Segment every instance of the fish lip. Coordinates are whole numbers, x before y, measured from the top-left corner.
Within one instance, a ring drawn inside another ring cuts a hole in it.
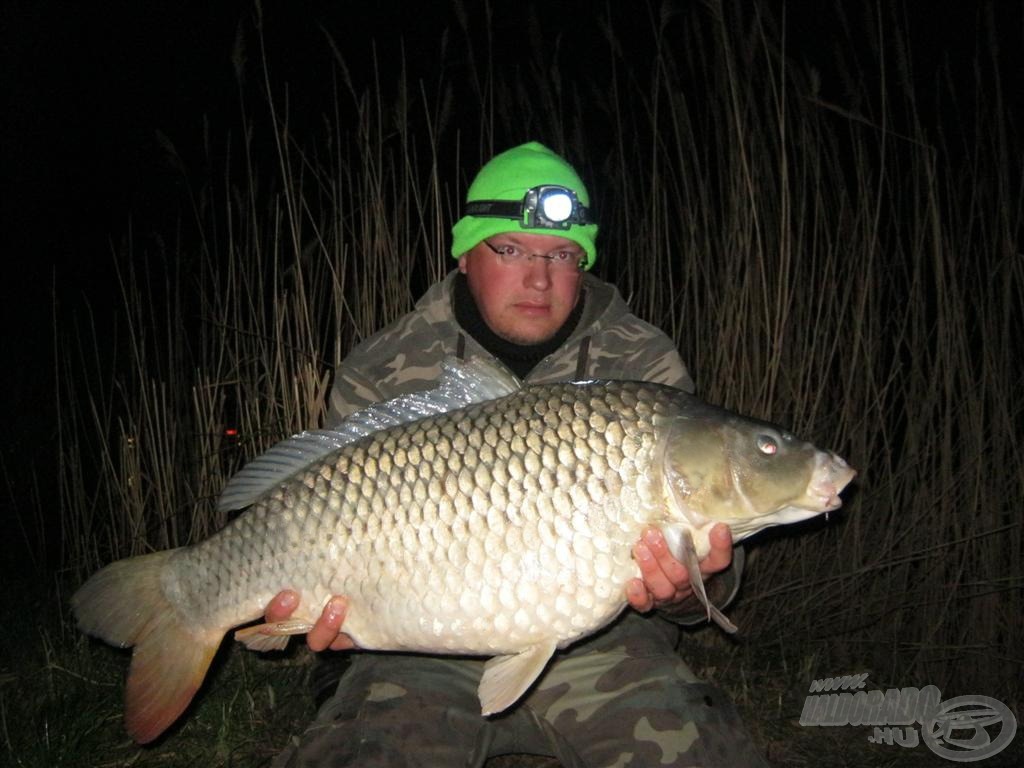
[[[846,484],[838,485],[829,479],[816,482],[812,482],[806,493],[806,497],[814,504],[808,509],[818,512],[831,512],[841,507],[843,503],[840,493]]]
[[[808,498],[816,502],[816,508],[822,512],[831,512],[841,507],[843,503],[840,495],[857,474],[841,456],[829,451],[820,451],[817,457],[816,465],[812,479],[808,486],[806,494]]]
[[[822,511],[827,512],[834,511],[842,507],[843,503],[842,499],[837,492],[830,498],[826,502]]]

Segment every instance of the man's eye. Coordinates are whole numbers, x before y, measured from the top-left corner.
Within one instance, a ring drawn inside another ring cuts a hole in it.
[[[497,246],[497,252],[503,256],[514,257],[518,255],[518,250],[515,246],[507,245]]]
[[[565,262],[570,261],[575,262],[580,259],[579,255],[571,251],[558,251],[551,254],[551,258],[556,261]]]

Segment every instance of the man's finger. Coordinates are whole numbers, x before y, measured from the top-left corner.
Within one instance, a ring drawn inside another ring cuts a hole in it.
[[[707,556],[701,561],[700,570],[704,575],[720,572],[730,565],[732,558],[732,542],[731,531],[727,525],[720,523],[712,528],[709,537],[711,548]]]
[[[328,602],[313,628],[307,635],[307,644],[312,651],[321,651],[326,649],[339,639],[338,637],[340,629],[344,620],[347,604],[343,598],[335,597]]]
[[[646,537],[633,548],[633,554],[640,568],[640,577],[643,581],[643,585],[655,603],[673,599],[679,587],[672,579],[670,573],[666,572],[665,561],[657,558],[648,545]]]
[[[284,590],[276,595],[267,607],[265,614],[266,620],[269,623],[287,620],[293,614],[299,603],[299,597],[298,593],[292,590]]]
[[[643,585],[655,601],[662,601],[670,599],[675,595],[677,588],[665,572],[660,561],[656,557],[646,542],[646,539],[636,544],[633,549],[634,557],[640,568]]]
[[[689,577],[686,567],[676,559],[670,550],[667,541],[659,528],[649,528],[644,531],[643,538],[643,543],[649,548],[664,576],[676,589],[688,586],[689,582]],[[659,599],[665,599],[658,594]]]
[[[626,591],[627,599],[632,608],[642,613],[649,611],[654,607],[654,601],[644,584],[639,578],[634,578],[627,581]]]
[[[353,640],[348,634],[340,633],[334,641],[330,644],[329,649],[333,651],[346,651],[354,649],[356,646]]]

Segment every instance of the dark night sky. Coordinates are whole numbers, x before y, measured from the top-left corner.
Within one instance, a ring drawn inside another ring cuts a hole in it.
[[[11,364],[1,380],[9,430],[3,457],[14,465],[27,457],[35,463],[49,456],[54,399],[51,344],[54,285],[59,309],[66,316],[88,302],[103,320],[113,295],[112,252],[131,229],[141,243],[154,231],[172,240],[189,184],[201,177],[204,129],[218,146],[240,123],[239,92],[231,59],[238,28],[253,29],[253,1],[181,2],[118,0],[95,4],[49,0],[3,1],[0,10],[0,222],[6,279],[3,306],[4,351]],[[314,2],[289,4],[264,2],[268,45],[281,82],[288,81],[301,109],[304,83],[317,84],[328,55],[321,26],[336,36],[356,64],[369,59],[370,37],[377,35],[392,45],[403,31],[390,25],[397,3]],[[435,41],[448,18],[417,19],[416,29],[426,37],[411,38],[414,52],[419,41]],[[186,182],[157,137],[162,134],[174,143],[191,177]],[[311,113],[321,114],[324,104],[309,104]],[[258,55],[249,50],[250,66]]]
[[[157,131],[169,137],[187,158],[199,152],[205,118],[215,140],[238,125],[238,91],[230,58],[237,29],[252,20],[252,0],[177,3],[118,0],[92,4],[55,0],[4,0],[0,14],[0,91],[4,251],[21,254],[8,265],[21,292],[27,281],[36,282],[56,263],[67,282],[89,289],[110,238],[124,235],[129,216],[157,228],[173,222],[180,181],[157,140]],[[369,60],[370,40],[376,38],[383,67],[401,39],[412,64],[429,71],[440,31],[455,24],[451,1],[416,2],[416,13],[401,12],[405,2],[356,3],[345,0],[285,3],[271,0],[263,4],[275,78],[288,83],[300,104],[310,85],[319,86],[327,60],[321,26],[335,36],[352,68]],[[938,56],[970,57],[974,40],[963,32],[975,1],[947,2],[910,2],[911,32],[921,71],[931,71]],[[829,2],[788,2],[791,53],[826,68],[840,33]],[[497,1],[496,37],[514,49],[524,44],[516,23],[528,3]],[[588,0],[536,3],[553,29],[572,30],[576,16],[596,6]],[[1003,30],[1007,50],[1024,46],[1024,32],[1018,25]],[[326,105],[310,102],[311,110],[319,113]],[[863,9],[849,8],[855,20]],[[320,87],[307,91],[322,96]]]
[[[0,245],[5,256],[4,347],[9,362],[2,394],[12,414],[6,456],[41,457],[50,424],[43,414],[53,406],[50,353],[51,280],[56,280],[61,308],[87,299],[100,306],[110,297],[112,244],[124,238],[130,219],[137,232],[157,229],[172,237],[184,183],[157,139],[158,131],[172,140],[187,161],[200,158],[205,123],[215,141],[239,126],[238,90],[230,57],[239,25],[251,26],[253,3],[249,0],[165,2],[122,0],[88,3],[54,0],[0,0]],[[375,39],[384,66],[403,40],[412,71],[432,72],[440,31],[455,24],[450,2],[263,2],[274,76],[292,87],[295,111],[302,112],[304,98],[320,98],[328,55],[321,28],[331,31],[355,70],[370,60],[370,40]],[[936,3],[909,0],[912,40],[923,72],[943,57],[972,57],[974,38],[963,33],[966,18],[973,24],[973,0]],[[827,71],[832,47],[841,34],[827,2],[789,2],[790,53]],[[603,5],[586,0],[532,4],[552,30],[564,30],[569,44],[587,45],[572,37],[578,15]],[[524,46],[519,23],[528,0],[496,1],[495,37],[511,57]],[[996,3],[1002,9],[1017,7],[1000,25],[1001,45],[1009,52],[1024,47],[1018,2]],[[320,114],[327,106],[316,102],[307,104],[310,114]],[[850,14],[864,13],[861,3],[849,3]],[[969,63],[957,69],[969,77]],[[637,25],[647,23],[638,11]]]
[[[90,4],[42,0],[5,4],[2,18],[4,230],[8,249],[34,257],[18,260],[23,279],[38,280],[56,263],[59,280],[88,291],[107,276],[101,268],[110,237],[116,241],[126,232],[130,216],[138,227],[172,229],[181,180],[157,139],[158,132],[172,139],[187,162],[200,152],[205,120],[215,140],[238,125],[238,95],[231,58],[237,28],[251,18],[252,3],[245,0],[175,3],[133,2],[126,0]],[[267,13],[274,18],[271,38],[282,45],[281,76],[301,85],[300,67],[307,47],[304,37],[317,34],[317,21],[331,22],[325,7],[353,6],[365,13],[365,4],[327,2],[293,5],[297,9],[309,5],[308,16],[296,9],[290,18]],[[380,18],[350,16],[346,23],[377,29],[382,23]]]

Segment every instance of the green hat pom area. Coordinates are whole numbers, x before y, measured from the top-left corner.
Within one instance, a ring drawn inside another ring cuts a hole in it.
[[[545,146],[537,142],[529,142],[498,154],[482,167],[467,191],[466,202],[493,200],[521,202],[529,189],[543,185],[556,185],[565,187],[573,191],[582,205],[590,207],[589,195],[581,179],[570,164]],[[587,256],[584,269],[590,269],[596,261],[595,241],[598,230],[597,224],[571,224],[567,229],[533,228],[525,226],[516,219],[465,215],[457,221],[452,230],[452,255],[457,259],[485,239],[502,233],[525,232],[559,236],[574,241],[584,249]]]

